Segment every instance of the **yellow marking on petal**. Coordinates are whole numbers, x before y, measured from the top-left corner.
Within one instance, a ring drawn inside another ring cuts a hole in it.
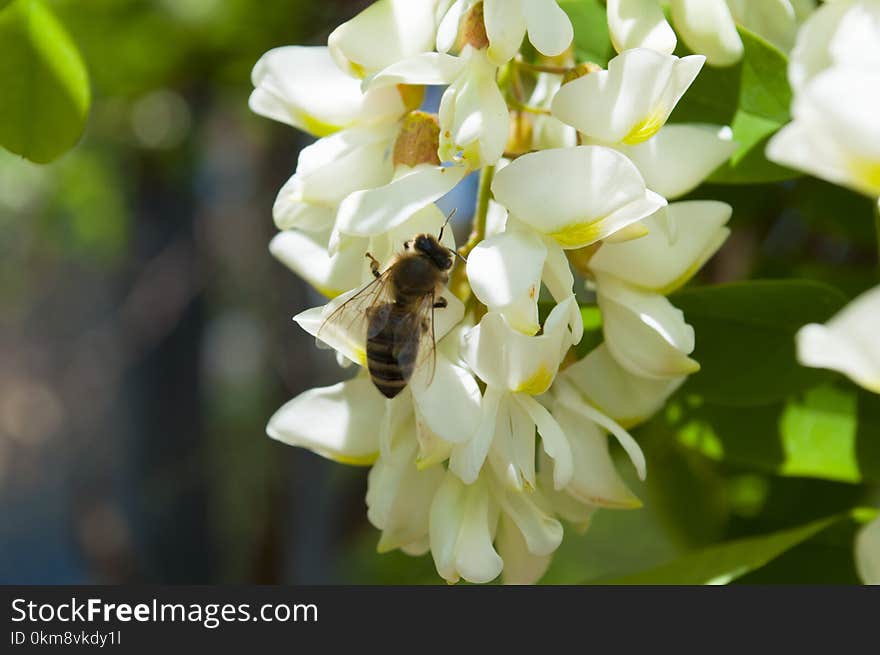
[[[667,117],[667,113],[663,107],[658,107],[653,113],[637,124],[632,129],[621,141],[628,145],[636,145],[648,140],[655,135],[664,124]]]
[[[327,298],[331,300],[336,297],[342,294],[343,291],[331,288],[313,284],[314,289]]]
[[[702,268],[707,258],[700,258],[689,266],[683,273],[667,284],[658,288],[652,288],[642,287],[649,291],[652,291],[661,295],[669,295],[683,286]]]
[[[855,179],[855,183],[859,188],[876,195],[880,193],[880,160],[863,158],[852,158],[849,162],[850,171]]]
[[[411,111],[419,109],[424,101],[425,93],[425,85],[416,85],[398,84],[396,87],[400,96],[404,106],[407,110]]]
[[[531,395],[539,395],[545,392],[551,385],[554,377],[554,373],[548,369],[542,364],[534,374],[524,381],[513,391],[518,393],[522,392]]]
[[[319,452],[318,454],[338,463],[354,466],[372,466],[377,460],[379,456],[379,451],[366,455],[356,457],[326,452]]]
[[[580,248],[594,243],[603,237],[603,219],[598,219],[587,223],[575,223],[548,235],[559,243],[564,248]]]
[[[349,69],[353,76],[363,80],[367,76],[367,72],[366,68],[362,65],[353,61],[349,60]]]
[[[365,349],[361,348],[355,348],[354,352],[357,362],[363,367],[367,367],[367,358]]]
[[[332,134],[342,129],[345,126],[331,124],[321,120],[311,115],[301,112],[296,112],[294,118],[303,125],[303,129],[315,137],[324,137]]]

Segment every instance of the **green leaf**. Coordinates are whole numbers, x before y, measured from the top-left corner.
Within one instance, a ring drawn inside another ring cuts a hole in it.
[[[768,161],[764,155],[764,147],[771,136],[790,119],[791,90],[787,80],[787,59],[785,54],[756,34],[740,27],[739,31],[744,47],[744,55],[736,66],[720,68],[705,67],[677,106],[670,119],[671,122],[689,122],[729,124],[738,147],[728,163],[721,167],[709,178],[710,182],[729,184],[746,184],[776,181],[797,177],[798,173]]]
[[[605,8],[599,0],[560,0],[559,4],[568,15],[571,21],[574,31],[574,42],[575,56],[579,62],[589,61],[604,67],[615,54],[608,29]]]
[[[678,442],[701,453],[710,459],[723,461],[778,475],[817,478],[852,483],[880,481],[880,398],[860,391],[849,385],[845,388],[824,384],[781,403],[758,407],[736,408],[707,404],[689,405],[683,401],[664,420],[668,431],[673,432]]]
[[[86,70],[77,48],[63,27],[47,7],[38,0],[14,0],[0,15],[0,41],[2,48],[0,65],[0,145],[37,163],[46,163],[52,161],[75,145],[83,131],[90,103],[90,94]]]
[[[623,576],[592,580],[587,584],[616,585],[652,585],[675,584],[687,585],[726,584],[769,563],[790,549],[806,541],[845,517],[831,517],[795,528],[764,535],[718,544],[686,554],[678,559],[650,570]]]
[[[12,1],[10,0],[0,0],[0,10],[1,10]]]
[[[767,404],[784,400],[789,396],[815,386],[830,376],[827,371],[802,367],[796,360],[794,335],[806,323],[824,322],[844,306],[846,297],[834,288],[821,283],[805,280],[779,280],[775,281],[754,281],[688,289],[673,295],[670,300],[684,312],[686,320],[694,327],[696,334],[696,348],[693,357],[701,364],[701,370],[689,379],[686,389],[701,396],[710,403],[737,406]]]

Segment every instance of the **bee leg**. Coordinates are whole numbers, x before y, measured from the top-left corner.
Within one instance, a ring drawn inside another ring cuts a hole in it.
[[[437,309],[441,309],[447,307],[448,303],[447,299],[443,297],[438,297],[432,306]]]
[[[381,275],[379,268],[380,265],[378,261],[370,252],[364,254],[370,261],[370,267],[371,271],[375,278],[379,278]]]

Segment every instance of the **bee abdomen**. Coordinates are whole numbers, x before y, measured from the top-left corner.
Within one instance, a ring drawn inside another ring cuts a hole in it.
[[[402,321],[410,320],[409,315],[396,315],[395,311],[387,320],[380,330],[368,338],[366,346],[366,356],[369,373],[374,384],[382,394],[388,398],[393,398],[404,389],[413,373],[418,349],[418,333],[414,333],[410,330],[402,329]]]

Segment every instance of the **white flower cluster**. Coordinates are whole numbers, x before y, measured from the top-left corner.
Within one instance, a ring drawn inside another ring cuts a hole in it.
[[[671,55],[677,44],[676,30],[691,51],[705,55],[708,64],[712,66],[729,66],[739,61],[745,49],[737,29],[739,25],[761,36],[786,53],[792,48],[799,24],[815,9],[816,0],[607,0],[608,25],[613,45],[618,52],[632,48],[649,48]],[[662,5],[668,5],[675,32],[666,19]]]
[[[794,94],[792,109],[793,120],[772,139],[767,148],[767,156],[781,164],[799,169],[836,184],[848,187],[877,200],[878,222],[880,227],[880,0],[837,0],[827,2],[806,21],[800,31],[790,59],[788,75]],[[863,294],[825,325],[812,324],[802,327],[797,336],[798,357],[803,365],[838,370],[869,391],[880,393],[880,339],[876,336],[880,322],[880,290],[879,286]],[[880,521],[879,517],[860,532],[856,545],[857,564],[864,582],[880,585]]]
[[[372,466],[366,500],[369,520],[381,531],[379,549],[432,554],[439,574],[448,581],[489,582],[503,572],[505,582],[532,583],[542,575],[563,536],[562,520],[584,530],[596,508],[633,508],[641,504],[618,474],[609,451],[608,434],[618,441],[642,479],[647,471],[644,455],[626,429],[650,417],[698,365],[691,357],[695,333],[665,296],[685,283],[726,240],[730,206],[713,200],[666,203],[694,189],[734,150],[727,127],[665,123],[704,63],[701,54],[680,58],[648,48],[625,49],[605,68],[572,59],[572,25],[555,0],[380,0],[330,34],[327,47],[284,47],[267,52],[253,70],[252,110],[321,137],[301,152],[296,172],[279,192],[273,214],[280,232],[270,244],[273,254],[330,299],[329,304],[303,312],[294,320],[339,353],[340,361],[366,365],[365,321],[322,329],[334,312],[373,281],[365,252],[387,265],[407,240],[420,233],[438,234],[445,218],[434,203],[472,171],[481,174],[472,238],[459,250],[468,263],[458,264],[432,326],[437,343],[434,366],[417,368],[404,392],[389,400],[378,393],[365,369],[347,382],[307,391],[284,405],[269,422],[269,436],[345,463]],[[584,333],[574,274],[594,289],[603,320],[604,343],[578,361],[572,350]],[[425,85],[445,85],[437,116],[420,110]],[[520,52],[525,35],[540,58],[529,60]],[[679,16],[690,17],[693,3],[680,3]],[[455,249],[449,229],[442,243]],[[628,3],[609,1],[609,11]]]

